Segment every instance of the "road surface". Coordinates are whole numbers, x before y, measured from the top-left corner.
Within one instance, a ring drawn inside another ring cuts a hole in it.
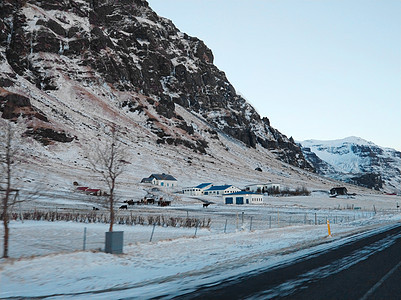
[[[255,274],[229,278],[225,281],[201,287],[190,293],[176,297],[176,299],[305,299],[359,299],[363,300],[370,299],[401,299],[401,225],[397,225],[391,229],[362,238],[356,239],[334,248],[319,252],[295,261],[291,263],[260,271]]]

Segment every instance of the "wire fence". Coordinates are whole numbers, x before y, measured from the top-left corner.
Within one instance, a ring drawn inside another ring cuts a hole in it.
[[[161,215],[159,211],[146,211],[136,212],[130,211],[118,212],[116,216],[116,226],[124,231],[124,246],[168,240],[214,234],[231,233],[242,231],[264,230],[294,226],[310,226],[326,224],[328,220],[332,224],[344,224],[373,217],[376,212],[372,211],[358,211],[330,210],[313,212],[294,209],[261,209],[253,208],[246,210],[217,208],[211,209],[181,209],[173,208],[166,210]],[[36,211],[12,212],[11,216],[13,221],[10,233],[10,256],[14,258],[63,252],[70,252],[80,250],[92,250],[103,251],[105,244],[105,232],[108,228],[109,217],[106,212],[78,212]],[[0,246],[3,247],[3,228],[0,228]]]

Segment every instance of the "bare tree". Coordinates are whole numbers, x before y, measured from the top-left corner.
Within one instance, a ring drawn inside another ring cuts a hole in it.
[[[9,210],[17,203],[18,190],[13,188],[13,182],[14,166],[17,160],[17,149],[15,141],[15,131],[12,127],[11,122],[2,120],[0,126],[5,129],[0,131],[0,161],[1,167],[0,190],[4,194],[2,198],[2,212],[1,216],[3,221],[4,232],[3,241],[3,258],[8,258],[9,240]]]
[[[109,232],[113,231],[113,227],[115,215],[114,211],[115,193],[117,179],[125,170],[127,149],[121,141],[121,135],[115,124],[105,129],[106,138],[96,145],[89,155],[89,161],[94,171],[101,175],[108,188],[108,202],[110,213],[110,221]]]

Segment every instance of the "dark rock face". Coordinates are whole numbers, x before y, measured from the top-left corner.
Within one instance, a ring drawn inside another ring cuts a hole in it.
[[[74,138],[69,136],[65,133],[56,131],[50,128],[40,128],[32,129],[32,128],[25,132],[26,135],[31,136],[36,140],[40,142],[44,145],[48,145],[55,141],[57,142],[61,142],[65,143],[73,141]]]
[[[17,94],[8,92],[4,90],[3,94],[0,94],[0,110],[2,113],[1,118],[7,119],[15,121],[19,116],[30,119],[35,118],[43,121],[48,122],[47,118],[43,113],[32,107],[29,98],[22,95]]]
[[[42,90],[49,91],[58,89],[53,73],[42,64],[44,54],[61,57],[59,61],[53,64],[53,68],[63,68],[62,61],[73,60],[91,70],[82,75],[82,70],[64,69],[65,75],[72,80],[78,80],[90,84],[95,80],[104,80],[115,89],[122,91],[133,91],[150,97],[155,100],[153,105],[158,114],[168,119],[176,117],[175,104],[182,106],[205,119],[214,129],[229,135],[254,148],[259,145],[274,151],[278,158],[293,165],[313,171],[313,167],[305,160],[299,146],[271,126],[267,118],[261,119],[255,109],[239,96],[222,71],[213,65],[214,58],[211,50],[200,40],[179,31],[170,20],[158,16],[144,0],[133,0],[111,1],[103,0],[71,1],[36,0],[16,1],[7,0],[0,3],[0,45],[6,49],[5,57],[14,72],[30,81]],[[41,14],[38,8],[47,11],[47,14]],[[190,128],[183,129],[190,133]]]
[[[380,174],[368,173],[364,174],[360,174],[362,175],[352,177],[349,181],[349,182],[354,184],[372,189],[374,189],[378,191],[383,188],[383,181]]]

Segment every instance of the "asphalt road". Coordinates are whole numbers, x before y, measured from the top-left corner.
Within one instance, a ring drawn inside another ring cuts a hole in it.
[[[352,241],[338,247],[305,257],[292,263],[261,271],[256,274],[242,276],[234,278],[229,278],[225,281],[202,287],[193,292],[177,297],[177,299],[326,299],[359,299],[363,300],[370,299],[401,299],[401,224],[389,230]]]

